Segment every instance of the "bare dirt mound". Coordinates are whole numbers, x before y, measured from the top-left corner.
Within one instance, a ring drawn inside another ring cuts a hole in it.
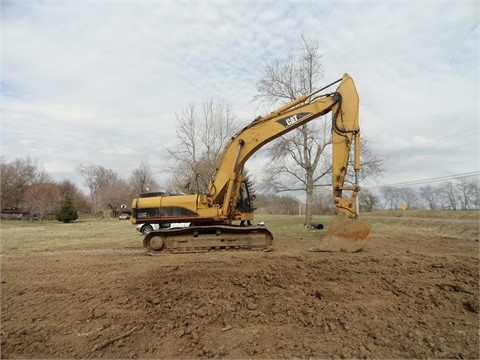
[[[150,256],[137,249],[115,249],[6,255],[2,257],[1,290],[1,358],[351,358],[479,358],[478,242],[438,238],[410,239],[373,239],[366,250],[355,254],[309,253],[306,248],[316,245],[312,240],[292,239],[275,239],[275,251],[266,253],[245,251],[178,255],[166,254]]]

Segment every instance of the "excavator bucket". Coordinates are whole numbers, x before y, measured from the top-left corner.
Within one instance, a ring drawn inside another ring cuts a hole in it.
[[[352,253],[361,251],[365,247],[366,239],[370,231],[370,226],[362,222],[356,220],[348,219],[344,213],[340,213],[335,218],[324,237],[321,240],[319,246],[308,249],[308,251],[315,252],[348,252]]]

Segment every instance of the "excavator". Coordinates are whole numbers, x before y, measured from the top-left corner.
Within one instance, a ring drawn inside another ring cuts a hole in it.
[[[347,73],[342,78],[314,92],[300,97],[265,116],[259,117],[235,134],[227,143],[208,186],[208,194],[181,194],[149,193],[141,195],[132,201],[131,224],[159,224],[159,229],[151,232],[144,237],[143,246],[150,251],[160,251],[177,253],[235,249],[271,250],[273,242],[273,235],[264,225],[250,225],[254,217],[243,169],[246,162],[260,148],[275,139],[323,115],[332,112],[332,185],[336,216],[325,234],[316,247],[307,250],[312,251],[332,251],[355,252],[360,251],[364,248],[370,229],[368,225],[358,220],[355,203],[360,187],[358,183],[360,163],[359,99],[353,80]],[[354,185],[345,185],[345,179],[351,151],[353,153],[355,178]],[[319,93],[337,83],[339,84],[335,91],[330,93]],[[188,223],[190,226],[176,227],[169,224]]]

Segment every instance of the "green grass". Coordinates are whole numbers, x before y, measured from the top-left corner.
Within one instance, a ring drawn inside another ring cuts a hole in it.
[[[461,223],[451,222],[446,219],[442,219],[438,221],[428,221],[417,219],[388,219],[379,217],[381,218],[364,218],[364,221],[370,224],[372,228],[372,233],[381,234],[395,233],[401,235],[401,234],[418,235],[437,236],[450,238],[467,239],[479,239],[479,225],[473,221],[466,223]]]
[[[83,219],[67,224],[56,221],[12,221],[4,220],[0,222],[0,253],[19,252],[29,252],[103,248],[108,247],[124,247],[141,248],[143,237],[129,221],[122,221],[115,219]],[[371,235],[378,236],[395,233],[399,234],[437,236],[464,239],[479,239],[479,231],[478,212],[433,212],[407,211],[405,218],[401,212],[386,212],[362,214],[361,220],[371,225],[372,229]],[[317,237],[326,231],[306,229],[303,224],[304,216],[257,215],[254,223],[264,221],[268,229],[277,237],[300,237],[304,238]],[[330,216],[315,216],[312,222],[324,224],[326,230],[334,218]],[[427,221],[423,218],[434,218],[436,221]],[[458,219],[453,221],[448,219]]]
[[[364,217],[402,217],[425,218],[448,219],[461,219],[480,220],[480,211],[476,210],[463,211],[441,210],[408,210],[408,208],[405,212],[401,210],[390,210],[380,211],[368,213],[363,214]]]
[[[434,235],[451,238],[468,239],[478,239],[480,235],[480,221],[477,221],[479,212],[463,212],[457,211],[437,213],[430,214],[424,211],[419,211],[409,216],[407,210],[407,215],[394,216],[395,212],[385,212],[362,214],[359,220],[371,225],[371,234],[380,236],[395,233],[400,234],[433,236]],[[308,229],[303,226],[304,216],[299,216],[262,215],[256,217],[256,221],[265,221],[266,225],[274,235],[289,236],[300,236],[305,238],[312,237],[318,237],[319,231],[322,235],[333,220],[333,216],[314,216],[313,223],[320,223],[324,225],[325,230],[314,230]],[[424,219],[434,219],[432,222]]]
[[[122,221],[114,219],[85,219],[66,224],[54,220],[50,221],[4,221],[0,222],[0,251],[3,253],[13,250],[24,251],[44,251],[81,249],[103,247],[107,244],[120,244],[123,246],[135,246],[141,244],[142,238],[133,225],[128,221]]]
[[[386,234],[390,233],[414,235],[440,236],[449,238],[468,239],[479,239],[480,235],[480,211],[442,211],[438,210],[434,211],[424,210],[389,210],[362,214],[362,220],[372,225],[372,233],[377,234]],[[432,219],[435,221],[429,221],[424,219]]]
[[[275,235],[288,236],[313,237],[318,237],[318,231],[309,229],[304,226],[304,216],[292,215],[288,216],[284,215],[259,215],[255,217],[255,223],[263,221],[265,222],[265,226]],[[326,229],[333,219],[333,216],[313,216],[313,224],[319,223],[323,224]]]

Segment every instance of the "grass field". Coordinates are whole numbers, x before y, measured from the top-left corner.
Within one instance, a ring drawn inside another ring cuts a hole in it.
[[[387,210],[383,211],[374,212],[370,213],[366,213],[365,216],[372,217],[396,217],[423,218],[446,219],[455,219],[476,220],[480,220],[480,211],[465,211],[431,210],[406,210],[405,212],[401,210]]]
[[[56,221],[12,221],[4,220],[0,222],[0,250],[2,254],[14,251],[46,251],[105,248],[106,245],[140,248],[142,244],[142,236],[129,221],[122,221],[115,219],[83,219],[67,224]],[[450,238],[469,239],[479,239],[479,212],[463,212],[459,211],[443,212],[407,211],[404,217],[403,211],[390,211],[392,212],[370,213],[362,215],[362,220],[372,226],[371,236],[380,236],[391,233],[415,235],[439,235]],[[325,230],[313,230],[303,227],[303,216],[257,215],[256,222],[264,221],[266,225],[275,236],[290,237],[315,237],[322,234]],[[323,224],[327,229],[333,218],[332,216],[314,216],[314,222]]]

